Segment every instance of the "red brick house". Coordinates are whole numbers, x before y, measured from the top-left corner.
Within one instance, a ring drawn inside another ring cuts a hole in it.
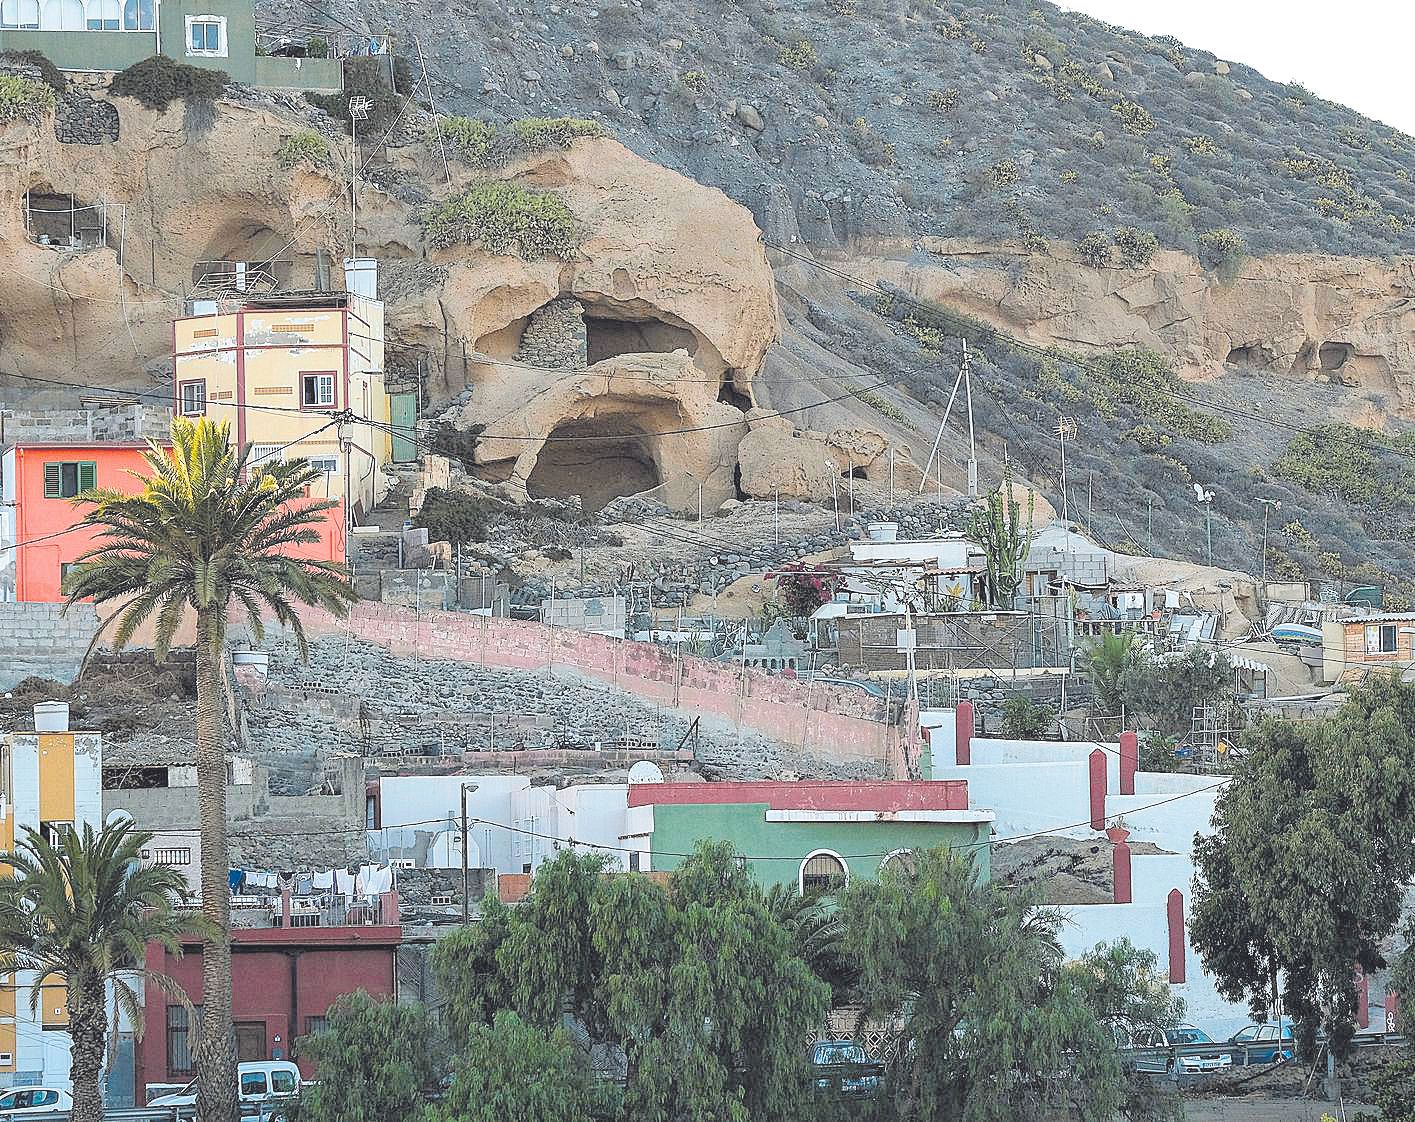
[[[296,1058],[306,1079],[314,1075],[310,1061],[292,1055],[291,1042],[321,1028],[330,1006],[341,996],[362,990],[376,997],[397,998],[396,954],[401,938],[396,896],[384,896],[382,913],[363,925],[253,927],[232,931],[233,1015],[239,1061]],[[135,1084],[140,1098],[148,1084],[184,1084],[194,1076],[195,1035],[184,1007],[155,985],[147,986],[145,1008],[146,1031],[137,1048]],[[182,958],[174,958],[157,945],[149,946],[148,967],[177,981],[196,1007],[202,1002],[202,949],[200,943],[185,944]]]

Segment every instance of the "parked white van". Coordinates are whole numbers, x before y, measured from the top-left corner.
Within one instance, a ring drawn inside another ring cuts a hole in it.
[[[298,1095],[301,1085],[300,1071],[294,1062],[280,1060],[242,1062],[238,1064],[237,1073],[239,1088],[239,1100],[242,1105],[264,1103]],[[195,1080],[178,1092],[162,1095],[149,1101],[148,1105],[153,1107],[192,1106],[196,1103],[196,1083]]]

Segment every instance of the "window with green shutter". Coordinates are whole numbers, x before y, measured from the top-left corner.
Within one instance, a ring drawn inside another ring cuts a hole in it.
[[[80,462],[47,462],[44,466],[44,497],[49,498],[72,498],[84,491],[96,488],[96,462],[82,461]]]

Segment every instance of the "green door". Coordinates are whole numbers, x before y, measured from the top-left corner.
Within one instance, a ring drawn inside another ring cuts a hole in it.
[[[392,444],[392,460],[397,463],[408,463],[416,460],[417,395],[413,393],[402,393],[390,395],[391,423],[394,429]]]

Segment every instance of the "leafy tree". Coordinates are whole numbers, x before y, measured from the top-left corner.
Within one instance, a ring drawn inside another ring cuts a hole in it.
[[[600,1094],[592,1084],[582,1058],[563,1029],[548,1033],[526,1023],[513,1012],[499,1012],[491,1025],[473,1025],[445,1098],[425,1108],[421,1122],[588,1122]],[[407,1117],[406,1101],[401,1112],[387,1116],[401,1120]],[[349,1114],[341,1117],[372,1118],[367,1114]]]
[[[1050,728],[1055,715],[1051,708],[1035,701],[1025,694],[1013,694],[1004,701],[1002,708],[1003,717],[1002,730],[1005,736],[1016,739],[1033,739],[1042,735]]]
[[[340,998],[329,1012],[327,1026],[318,1033],[298,1039],[298,1053],[316,1060],[320,1080],[303,1092],[291,1113],[291,1122],[343,1122],[356,1118],[364,1122],[404,1122],[420,1095],[436,1087],[443,1072],[438,1038],[423,1007],[375,999],[362,991]]]
[[[1415,1059],[1408,1056],[1386,1064],[1375,1077],[1375,1104],[1380,1112],[1379,1116],[1380,1122],[1415,1122]]]
[[[1194,707],[1223,704],[1233,693],[1233,675],[1231,665],[1222,653],[1194,645],[1184,650],[1160,655],[1148,654],[1127,660],[1119,680],[1120,696],[1125,709],[1162,735],[1183,736],[1192,729]]]
[[[1176,1022],[1180,1005],[1154,977],[1154,958],[1125,944],[1098,948],[1076,964],[1065,964],[1057,935],[1060,917],[1039,908],[1027,893],[980,882],[970,861],[943,848],[917,854],[912,869],[892,865],[878,880],[853,881],[840,898],[848,952],[861,964],[860,991],[868,1016],[901,1024],[901,1038],[889,1071],[889,1094],[899,1119],[949,1118],[969,1122],[1027,1122],[1070,1104],[1083,1119],[1109,1122],[1131,1090],[1106,1018],[1120,1016],[1160,1026]]]
[[[1318,1027],[1325,1026],[1333,1052],[1344,1056],[1355,1028],[1357,966],[1369,973],[1385,966],[1379,943],[1396,928],[1405,886],[1415,874],[1415,849],[1410,842],[1415,809],[1415,686],[1380,677],[1355,690],[1330,722],[1264,722],[1243,736],[1236,776],[1217,799],[1213,835],[1196,838],[1191,938],[1224,997],[1249,1001],[1256,1017],[1268,1014],[1280,994],[1284,1013],[1296,1019],[1299,1048],[1310,1056]]]
[[[550,1034],[567,1014],[590,1047],[624,1057],[623,1118],[795,1119],[805,1117],[812,1089],[802,1040],[824,1015],[830,990],[797,955],[791,933],[774,918],[761,893],[728,845],[704,845],[674,873],[667,888],[643,876],[607,876],[604,859],[566,851],[539,868],[529,897],[513,911],[493,904],[483,916],[484,933],[459,932],[439,943],[433,962],[451,1011],[455,1044],[465,1049],[500,1008],[513,1012],[529,1027]]]
[[[1084,667],[1103,713],[1109,715],[1120,714],[1123,705],[1122,676],[1135,652],[1134,639],[1136,634],[1130,630],[1107,632],[1094,642],[1087,645],[1083,652]]]
[[[1011,477],[1005,478],[1001,487],[987,496],[982,509],[974,509],[969,514],[965,529],[966,537],[978,542],[984,551],[986,567],[986,597],[991,606],[1006,609],[1012,608],[1022,580],[1022,569],[1033,535],[1032,527],[1034,500],[1032,492],[1028,491],[1026,518],[1024,522],[1020,503],[1014,498]]]
[[[266,462],[248,469],[249,446],[236,451],[230,444],[230,424],[172,419],[170,453],[154,443],[144,455],[148,476],[143,492],[133,496],[102,489],[79,495],[75,504],[91,506],[81,523],[99,531],[96,547],[84,555],[64,583],[67,607],[84,600],[116,606],[99,631],[114,625],[113,646],[124,648],[144,622],[155,618],[155,657],[163,661],[188,610],[194,615],[197,663],[196,760],[201,838],[201,903],[207,922],[203,960],[203,1013],[196,1054],[199,1114],[205,1120],[233,1120],[237,1109],[234,1040],[232,1024],[228,860],[225,797],[227,776],[222,678],[227,625],[234,600],[256,637],[264,636],[263,609],[295,634],[303,654],[306,640],[295,602],[343,615],[356,597],[341,565],[289,556],[290,547],[317,541],[315,527],[334,503],[306,499],[306,489],[324,478],[303,459]]]
[[[85,823],[81,831],[68,831],[57,847],[29,828],[14,851],[3,856],[14,873],[0,880],[0,972],[33,971],[40,979],[53,979],[65,985],[71,1043],[71,1069],[74,1122],[98,1122],[104,1117],[99,1078],[108,1042],[107,991],[110,986],[118,1004],[140,1033],[143,1020],[143,999],[132,983],[140,978],[153,985],[171,985],[142,968],[146,944],[156,941],[173,954],[181,954],[180,937],[190,929],[190,918],[174,911],[174,904],[186,895],[183,877],[171,867],[140,865],[140,854],[153,837],[122,822],[97,831]],[[37,1009],[41,987],[32,986],[31,1010]]]

